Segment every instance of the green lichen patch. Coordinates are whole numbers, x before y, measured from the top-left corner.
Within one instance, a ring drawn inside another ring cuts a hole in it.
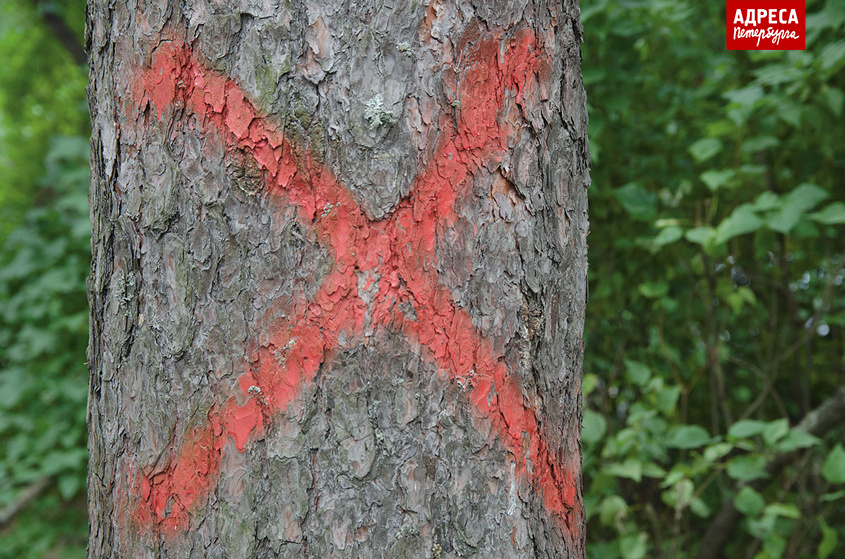
[[[381,94],[377,94],[366,103],[365,108],[364,117],[367,121],[371,130],[374,130],[382,126],[394,124],[396,119],[390,110],[384,105],[384,101]]]

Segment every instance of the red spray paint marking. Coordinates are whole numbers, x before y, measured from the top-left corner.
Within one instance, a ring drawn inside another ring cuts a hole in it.
[[[410,194],[383,220],[370,220],[337,177],[306,154],[299,156],[276,128],[257,111],[234,82],[200,65],[187,46],[168,43],[158,49],[151,68],[140,75],[133,95],[142,109],[150,101],[160,117],[166,107],[178,104],[197,116],[204,126],[221,131],[229,144],[251,154],[266,172],[268,192],[282,204],[296,206],[300,220],[312,227],[334,256],[332,268],[315,295],[301,304],[295,317],[273,321],[268,332],[269,344],[256,352],[253,370],[238,378],[247,404],[239,407],[234,396],[208,412],[206,423],[188,431],[185,440],[164,471],[148,475],[134,471],[136,492],[133,517],[141,527],[157,526],[168,535],[186,529],[192,508],[201,505],[213,489],[220,472],[225,442],[231,437],[240,452],[252,440],[263,437],[272,414],[286,409],[306,384],[312,382],[322,362],[337,348],[341,331],[347,339],[362,339],[366,327],[389,327],[400,331],[452,377],[467,382],[469,401],[494,425],[506,449],[514,456],[518,475],[527,475],[543,497],[546,510],[574,537],[578,537],[580,509],[575,502],[581,461],[572,458],[562,465],[555,450],[548,447],[534,411],[525,405],[518,377],[511,374],[490,341],[479,334],[466,310],[456,306],[447,289],[438,283],[435,246],[437,231],[456,223],[455,201],[481,164],[498,160],[507,148],[508,129],[498,121],[508,89],[520,104],[540,65],[532,34],[524,29],[508,40],[507,52],[500,57],[500,36],[477,41],[469,47],[465,62],[455,69],[458,105],[457,129],[448,117],[441,117],[439,140],[430,163],[417,177]],[[377,295],[369,308],[359,293],[359,276],[363,274],[366,290],[378,283]],[[399,309],[402,302],[414,305],[415,317],[407,317]]]

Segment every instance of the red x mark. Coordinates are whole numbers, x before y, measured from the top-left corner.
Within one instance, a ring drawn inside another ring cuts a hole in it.
[[[312,299],[301,305],[296,316],[272,323],[268,346],[260,348],[253,368],[239,378],[242,406],[232,397],[209,411],[207,423],[187,433],[182,445],[165,470],[137,475],[131,515],[141,526],[156,526],[171,534],[187,528],[190,511],[208,498],[220,471],[225,442],[231,437],[241,452],[250,441],[263,437],[274,413],[285,410],[306,384],[312,382],[322,362],[339,346],[338,337],[362,339],[365,329],[378,326],[396,329],[453,378],[466,384],[469,400],[496,429],[506,449],[513,455],[518,475],[528,475],[543,498],[548,513],[577,539],[580,510],[576,505],[576,484],[580,471],[580,456],[567,454],[561,464],[559,450],[548,447],[536,412],[525,405],[520,380],[508,369],[490,341],[479,334],[467,312],[453,303],[448,289],[439,283],[436,268],[435,236],[438,228],[447,229],[459,219],[455,212],[456,197],[483,163],[502,159],[511,130],[498,119],[508,94],[519,105],[530,88],[536,87],[535,76],[543,63],[538,57],[532,32],[523,29],[508,39],[496,35],[468,45],[465,60],[455,71],[459,105],[457,127],[450,118],[441,117],[439,138],[433,158],[415,180],[411,193],[385,219],[369,220],[349,192],[330,171],[306,154],[302,157],[267,118],[261,116],[232,79],[214,73],[196,59],[187,45],[167,43],[158,48],[151,68],[142,72],[133,95],[143,109],[151,101],[160,116],[168,105],[184,107],[206,127],[221,131],[230,145],[250,154],[266,173],[268,193],[297,208],[300,221],[314,228],[321,243],[330,248],[334,258],[331,270]],[[378,292],[369,308],[359,292],[373,288]],[[405,316],[399,304],[412,305],[416,316]]]

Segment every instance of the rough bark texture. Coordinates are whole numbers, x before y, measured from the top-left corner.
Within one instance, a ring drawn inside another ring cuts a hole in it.
[[[271,0],[90,1],[87,39],[91,62],[93,270],[89,287],[91,302],[90,386],[89,557],[508,557],[579,558],[585,556],[580,463],[582,328],[586,293],[587,173],[586,104],[580,73],[580,26],[576,1],[295,2]]]

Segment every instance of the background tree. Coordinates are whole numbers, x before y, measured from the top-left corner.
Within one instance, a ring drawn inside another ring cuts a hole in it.
[[[580,374],[586,279],[587,110],[580,73],[578,6],[572,2],[295,4],[231,3],[92,3],[90,11],[93,261],[91,278],[89,556],[263,557],[426,556],[582,557],[584,533],[580,473]]]

